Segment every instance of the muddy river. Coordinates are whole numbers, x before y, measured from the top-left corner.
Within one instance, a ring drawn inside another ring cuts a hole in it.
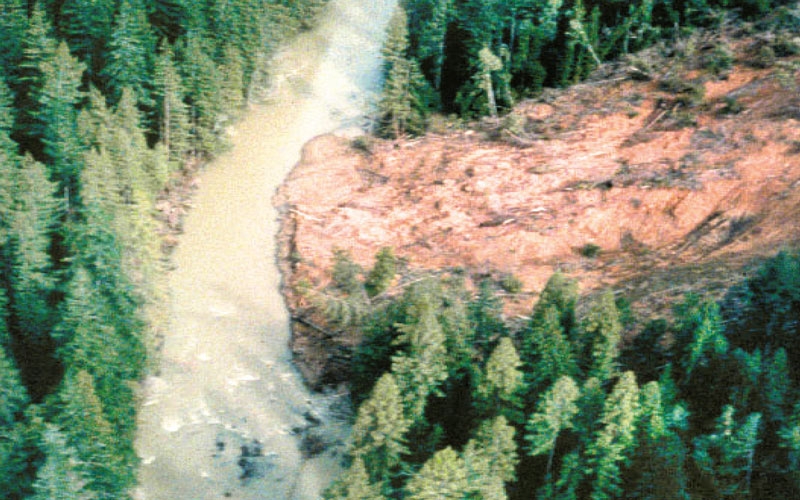
[[[339,470],[340,447],[334,446],[308,459],[299,450],[305,428],[328,443],[344,440],[347,426],[329,414],[339,405],[338,396],[311,394],[304,386],[290,359],[288,315],[279,289],[280,277],[275,261],[276,212],[271,205],[271,196],[298,159],[303,144],[318,134],[334,131],[345,133],[365,127],[380,77],[380,46],[395,0],[331,0],[317,29],[301,36],[282,51],[271,70],[273,86],[265,103],[255,106],[232,132],[233,150],[210,165],[199,178],[199,187],[173,259],[174,269],[169,276],[170,324],[155,374],[145,379],[136,448],[141,461],[136,500],[273,499],[316,499]]]

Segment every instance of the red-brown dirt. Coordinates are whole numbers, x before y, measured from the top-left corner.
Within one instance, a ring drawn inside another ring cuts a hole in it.
[[[662,311],[675,296],[696,288],[716,290],[739,279],[751,263],[799,241],[800,218],[800,92],[779,83],[774,70],[737,65],[724,81],[696,72],[681,75],[703,86],[706,94],[693,105],[660,88],[657,81],[639,82],[612,72],[611,77],[562,91],[548,91],[539,99],[523,102],[501,123],[483,122],[468,130],[447,129],[416,139],[355,141],[331,136],[319,137],[305,146],[303,157],[274,200],[285,215],[282,234],[286,287],[290,308],[297,313],[309,305],[293,290],[301,280],[321,289],[328,281],[333,248],[345,249],[368,270],[378,249],[388,245],[414,269],[461,268],[471,277],[514,275],[523,282],[523,293],[507,296],[507,314],[525,315],[548,278],[557,268],[579,279],[584,292],[608,286],[625,292],[639,310]],[[295,336],[294,348],[306,376],[313,382],[328,355],[323,334],[315,341],[310,330]],[[596,258],[581,254],[588,244],[600,247]]]

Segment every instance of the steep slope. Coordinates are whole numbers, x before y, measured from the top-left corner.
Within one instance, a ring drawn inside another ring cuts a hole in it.
[[[300,282],[321,288],[327,283],[333,248],[349,250],[355,261],[368,268],[380,247],[390,246],[411,268],[462,270],[471,278],[514,276],[523,281],[522,293],[508,295],[508,314],[525,314],[549,275],[557,268],[577,277],[586,291],[608,286],[624,290],[640,310],[657,311],[686,290],[700,287],[713,290],[740,277],[750,263],[796,242],[800,233],[800,98],[795,60],[789,58],[765,69],[757,55],[765,40],[748,38],[731,43],[738,57],[732,69],[715,76],[703,62],[702,43],[692,58],[662,58],[654,51],[635,60],[602,68],[594,80],[564,91],[549,91],[537,99],[520,103],[503,122],[472,124],[471,128],[444,127],[419,139],[393,141],[365,140],[352,141],[326,136],[311,142],[274,202],[284,210],[283,240],[289,298],[296,315],[308,315],[309,305],[293,286]],[[294,351],[309,362],[305,374],[313,380],[327,355],[313,340],[318,333],[297,331]],[[649,81],[641,81],[641,66],[664,68],[660,71],[647,70]]]

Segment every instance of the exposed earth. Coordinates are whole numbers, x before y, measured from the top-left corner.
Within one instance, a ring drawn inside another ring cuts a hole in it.
[[[521,103],[505,118],[464,125],[438,117],[426,137],[391,140],[321,136],[306,145],[301,160],[273,200],[283,214],[281,245],[286,297],[296,320],[292,346],[301,370],[311,386],[338,381],[336,348],[344,341],[320,325],[323,320],[297,288],[299,282],[320,290],[328,283],[333,249],[347,250],[356,262],[369,269],[379,248],[390,246],[407,264],[407,270],[435,269],[463,272],[472,283],[487,276],[500,282],[513,276],[522,282],[521,292],[504,294],[507,315],[526,315],[549,276],[558,269],[578,279],[585,294],[608,286],[627,296],[637,311],[650,315],[664,313],[673,299],[691,289],[719,290],[740,279],[756,262],[782,248],[794,246],[800,233],[800,89],[795,56],[770,64],[758,58],[759,50],[769,40],[745,38],[729,42],[736,54],[733,68],[718,73],[703,68],[703,44],[717,44],[719,39],[698,39],[691,57],[664,57],[654,51],[635,60],[602,67],[589,82],[564,90],[551,90]]]

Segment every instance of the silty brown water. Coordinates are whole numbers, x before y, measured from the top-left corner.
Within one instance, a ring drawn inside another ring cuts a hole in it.
[[[380,82],[380,50],[386,26],[396,1],[330,0],[316,29],[299,37],[281,52],[271,70],[273,85],[266,102],[253,108],[232,132],[233,150],[210,165],[200,177],[199,187],[173,259],[175,269],[169,274],[170,320],[156,374],[145,379],[136,446],[141,462],[136,500],[197,500],[226,498],[251,499],[316,499],[339,469],[336,447],[311,459],[303,459],[296,430],[319,418],[323,425],[317,430],[325,440],[335,441],[347,433],[342,423],[326,418],[332,398],[309,394],[292,366],[288,349],[288,315],[279,289],[280,277],[274,260],[277,215],[269,200],[298,158],[303,144],[318,134],[362,128]]]

